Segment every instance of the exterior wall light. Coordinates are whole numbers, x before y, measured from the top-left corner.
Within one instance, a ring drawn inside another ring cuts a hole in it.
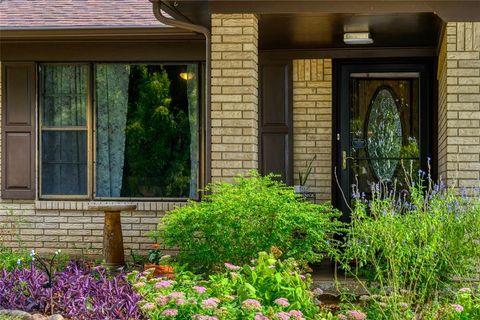
[[[178,75],[184,80],[189,80],[193,79],[194,76],[193,73],[189,72],[182,72]]]
[[[368,32],[346,32],[343,39],[345,44],[351,45],[360,44],[371,44],[373,43],[373,39],[371,38],[371,34]]]

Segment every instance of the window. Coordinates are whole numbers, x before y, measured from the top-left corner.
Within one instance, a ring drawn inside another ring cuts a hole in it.
[[[40,129],[41,133],[40,190],[42,197],[74,197],[103,199],[126,198],[196,198],[199,178],[199,121],[198,64],[133,64],[99,63],[95,64],[42,64],[40,68]]]

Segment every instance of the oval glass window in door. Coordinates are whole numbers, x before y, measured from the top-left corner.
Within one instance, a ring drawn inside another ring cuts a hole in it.
[[[402,146],[402,127],[400,115],[393,93],[388,87],[383,87],[378,90],[371,100],[366,131],[367,139],[367,151],[371,168],[378,180],[382,182],[387,182],[392,180],[399,162]]]

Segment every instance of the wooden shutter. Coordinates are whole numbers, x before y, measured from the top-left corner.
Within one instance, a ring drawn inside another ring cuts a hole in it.
[[[293,157],[292,134],[292,82],[291,77],[292,71],[291,61],[271,61],[260,64],[260,110],[259,133],[260,157],[260,170],[262,174],[274,173],[282,176],[282,180],[288,184],[293,184]]]
[[[2,147],[1,151],[2,165],[2,199],[35,199],[35,98],[36,94],[35,67],[35,63],[3,63],[2,77],[2,85],[3,89],[2,94]]]

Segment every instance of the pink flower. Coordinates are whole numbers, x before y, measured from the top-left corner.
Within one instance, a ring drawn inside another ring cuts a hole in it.
[[[300,320],[304,320],[303,315],[303,313],[299,310],[291,310],[289,313],[291,317],[293,317],[295,319]]]
[[[171,286],[173,282],[172,280],[162,280],[160,281],[155,284],[155,288],[158,289],[167,288]]]
[[[256,310],[261,309],[261,305],[259,301],[254,299],[248,299],[242,302],[242,307],[248,310]]]
[[[182,305],[186,303],[187,301],[185,299],[179,298],[181,299],[178,299],[174,302],[178,305]]]
[[[452,304],[452,306],[455,310],[455,311],[459,313],[463,312],[464,309],[463,306],[462,306],[458,304]]]
[[[462,293],[467,293],[471,292],[471,289],[469,288],[464,287],[464,288],[459,289],[459,292]]]
[[[168,309],[164,310],[161,314],[162,316],[169,317],[174,317],[178,315],[178,310],[176,309]]]
[[[216,298],[208,298],[210,299],[203,300],[202,303],[202,307],[205,309],[214,309],[218,307],[218,304],[221,302]]]
[[[169,302],[170,298],[167,296],[159,296],[156,298],[156,302],[160,305],[163,306],[167,304]]]
[[[225,267],[230,270],[237,271],[241,269],[241,267],[237,266],[227,262],[227,263],[224,264]]]
[[[366,318],[366,314],[360,311],[356,310],[351,310],[347,312],[347,314],[350,319],[357,320],[365,320]]]
[[[142,309],[147,310],[154,310],[156,308],[154,304],[152,303],[145,303],[142,308]]]
[[[274,316],[276,319],[283,320],[289,320],[290,318],[290,314],[286,312],[279,312],[274,315]]]
[[[342,314],[338,314],[340,315],[337,315],[337,318],[340,320],[348,320],[347,316]]]
[[[254,318],[254,320],[270,320],[269,318],[261,313],[257,313]]]
[[[192,318],[196,320],[218,320],[218,317],[214,316],[205,315],[201,315],[197,314],[198,315],[194,315]]]
[[[173,299],[184,298],[185,294],[182,292],[171,292],[169,295],[169,297]]]
[[[274,301],[277,305],[285,307],[288,307],[290,304],[288,300],[289,299],[283,298],[279,298]]]
[[[193,286],[192,289],[194,289],[197,293],[201,294],[205,293],[207,289],[205,287],[201,286]]]

